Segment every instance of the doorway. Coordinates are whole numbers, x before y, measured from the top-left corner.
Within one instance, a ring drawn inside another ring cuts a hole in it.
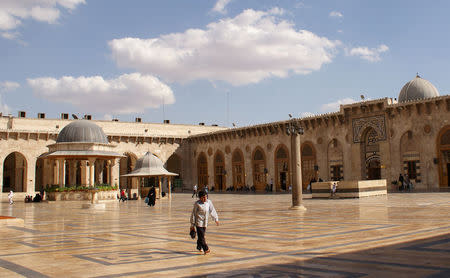
[[[374,180],[381,179],[381,165],[380,161],[376,159],[377,160],[372,160],[367,163],[367,176],[368,180]]]

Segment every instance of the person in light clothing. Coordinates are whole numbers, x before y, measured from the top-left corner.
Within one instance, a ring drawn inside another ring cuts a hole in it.
[[[15,202],[13,201],[14,191],[13,193],[12,189],[8,195],[9,200],[9,204],[11,205]]]
[[[214,207],[212,202],[208,198],[206,192],[202,190],[198,194],[199,200],[195,202],[191,216],[191,230],[195,228],[197,232],[197,248],[200,252],[203,249],[205,255],[209,253],[210,251],[205,239],[205,234],[209,216],[209,214],[218,226],[219,223],[218,215]]]

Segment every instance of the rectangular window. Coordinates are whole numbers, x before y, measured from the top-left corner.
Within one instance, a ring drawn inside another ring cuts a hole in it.
[[[407,173],[410,179],[411,179],[415,180],[417,177],[416,165],[416,161],[407,161]]]

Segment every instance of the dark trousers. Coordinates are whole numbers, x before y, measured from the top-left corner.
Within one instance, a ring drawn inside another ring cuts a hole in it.
[[[210,249],[206,243],[205,236],[206,231],[206,227],[200,227],[196,226],[197,234],[197,249],[200,250],[206,251]]]

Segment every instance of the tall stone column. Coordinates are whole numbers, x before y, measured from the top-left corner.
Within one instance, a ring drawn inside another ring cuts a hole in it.
[[[162,189],[161,182],[161,178],[162,177],[158,176],[158,181],[159,191],[159,195],[158,193],[160,200],[162,196]]]
[[[172,178],[171,176],[167,176],[168,182],[168,198],[171,199],[171,182]]]
[[[84,186],[88,185],[89,180],[88,182],[87,167],[87,161],[85,160],[81,160],[80,163],[81,180],[81,184]]]
[[[65,185],[65,159],[63,158],[58,158],[58,183],[60,188],[64,187]]]
[[[94,158],[90,158],[88,159],[89,165],[89,186],[92,187],[95,185],[95,165],[96,159]]]
[[[112,186],[111,181],[111,160],[107,160],[105,161],[106,167],[106,172],[107,170],[106,179],[107,177],[106,181],[102,181],[111,186]]]
[[[54,185],[59,184],[58,176],[59,170],[58,172],[59,166],[58,161],[56,160],[51,160],[51,164],[53,177],[53,181],[52,184]]]
[[[111,179],[110,177],[111,185],[114,186],[119,186],[120,165],[119,160],[120,162],[120,158],[113,158],[115,159],[111,159],[111,166],[110,164],[111,172]]]
[[[296,210],[306,210],[302,203],[302,181],[301,164],[301,160],[300,135],[294,132],[291,136],[292,161],[293,178],[292,183],[293,183],[292,192],[292,205],[291,209]]]

